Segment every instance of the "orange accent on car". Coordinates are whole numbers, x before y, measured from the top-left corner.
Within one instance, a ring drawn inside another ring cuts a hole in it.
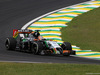
[[[35,31],[31,32],[31,33],[35,33],[33,32]]]
[[[44,38],[42,36],[38,36],[38,40],[42,40]]]
[[[34,39],[34,41],[38,41],[38,39]]]
[[[50,41],[53,41],[51,38]]]
[[[70,50],[63,50],[63,53],[70,53]]]

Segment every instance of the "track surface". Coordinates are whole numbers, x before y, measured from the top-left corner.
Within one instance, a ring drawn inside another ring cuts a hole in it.
[[[70,56],[72,57],[55,56],[40,56],[27,53],[20,52],[16,51],[7,51],[4,46],[4,42],[6,37],[12,36],[12,30],[15,29],[19,29],[25,24],[31,20],[37,17],[52,11],[57,9],[65,7],[71,5],[86,1],[88,0],[41,0],[43,1],[39,0],[0,0],[0,36],[1,34],[0,39],[0,61],[20,61],[37,62],[54,63],[72,63],[89,64],[100,64],[100,61],[98,60],[87,59],[83,58],[76,57]]]

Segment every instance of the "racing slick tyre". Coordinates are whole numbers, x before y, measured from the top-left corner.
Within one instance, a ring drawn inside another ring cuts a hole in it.
[[[37,42],[33,42],[33,44],[31,50],[33,54],[38,55],[40,54],[43,49],[44,48],[42,43],[38,41]]]
[[[70,50],[68,51],[72,52],[72,47],[70,43],[68,42],[64,42],[61,46],[63,50]],[[71,53],[63,53],[64,56],[70,56]]]
[[[6,39],[5,45],[7,50],[15,50],[17,42],[15,38],[10,37]]]

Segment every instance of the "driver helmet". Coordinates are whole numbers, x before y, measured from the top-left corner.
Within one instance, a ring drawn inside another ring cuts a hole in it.
[[[36,37],[40,36],[40,33],[39,32],[35,32],[34,31],[33,36]]]

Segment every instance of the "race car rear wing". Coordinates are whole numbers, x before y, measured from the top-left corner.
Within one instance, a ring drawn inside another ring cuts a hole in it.
[[[29,34],[33,31],[31,30],[23,30],[13,29],[13,38],[17,38],[19,34]]]
[[[18,30],[16,29],[14,29],[13,32],[13,38],[17,38],[18,34]]]

